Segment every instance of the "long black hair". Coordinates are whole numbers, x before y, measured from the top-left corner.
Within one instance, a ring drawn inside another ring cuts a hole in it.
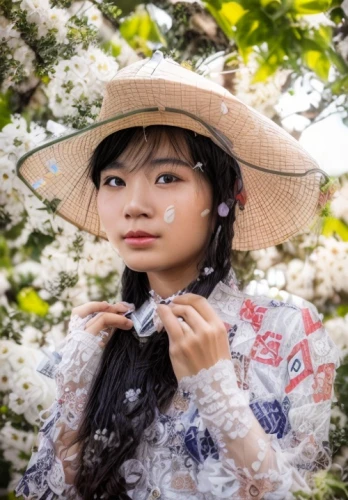
[[[133,458],[143,432],[154,421],[156,406],[162,413],[168,408],[178,386],[169,355],[169,339],[165,330],[150,337],[149,341],[141,346],[136,338],[127,330],[117,329],[117,334],[112,335],[105,348],[85,408],[75,443],[79,442],[79,467],[74,484],[81,497],[86,500],[97,498],[129,499],[120,469],[124,461]],[[184,291],[208,298],[218,282],[226,277],[230,270],[234,221],[236,204],[234,186],[236,179],[241,179],[239,164],[208,138],[186,129],[166,126],[131,127],[109,135],[96,148],[90,160],[88,174],[98,191],[101,171],[121,154],[128,146],[137,147],[144,139],[152,141],[146,157],[141,158],[133,170],[141,167],[155,150],[163,134],[167,136],[175,150],[180,150],[180,139],[185,141],[193,163],[200,162],[204,170],[197,169],[197,174],[206,178],[211,186],[213,194],[212,213],[217,213],[218,205],[229,200],[230,208],[227,217],[217,217],[217,221],[203,259],[197,270],[199,277],[186,286]],[[149,298],[150,287],[146,272],[136,272],[126,266],[121,277],[122,300],[133,303],[137,309]],[[140,388],[141,392],[137,401],[130,406],[124,404],[125,392],[132,388]],[[205,267],[213,268],[214,272],[207,275],[200,274]]]

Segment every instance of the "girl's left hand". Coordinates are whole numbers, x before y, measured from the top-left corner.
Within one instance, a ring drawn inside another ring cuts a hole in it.
[[[224,324],[205,298],[196,294],[187,293],[174,298],[171,304],[167,305],[161,304],[157,305],[157,312],[169,336],[169,352],[175,374],[178,381],[185,376],[192,376],[198,373],[203,368],[208,369],[221,359],[231,359],[231,355],[227,332]],[[182,317],[189,327],[182,327],[178,317]]]

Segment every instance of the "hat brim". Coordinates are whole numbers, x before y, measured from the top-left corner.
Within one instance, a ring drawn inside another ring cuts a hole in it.
[[[138,71],[134,77],[123,76],[108,83],[99,120],[88,127],[45,143],[22,156],[17,163],[17,175],[43,202],[54,207],[55,213],[79,228],[107,240],[107,235],[101,226],[96,203],[96,189],[91,180],[86,177],[89,160],[97,145],[107,136],[119,130],[137,126],[164,125],[186,128],[208,137],[238,160],[240,165],[247,198],[247,202],[243,211],[237,210],[232,245],[235,250],[256,250],[281,243],[303,230],[316,214],[320,192],[321,171],[316,163],[298,142],[273,122],[241,102],[220,86],[215,93],[211,91],[211,83],[201,82],[205,78],[201,77],[191,83],[184,82],[185,92],[178,88],[178,82],[171,74],[169,79],[144,77]],[[114,108],[110,112],[105,103]]]

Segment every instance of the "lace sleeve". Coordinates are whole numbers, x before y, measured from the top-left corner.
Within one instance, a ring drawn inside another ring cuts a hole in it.
[[[91,385],[101,357],[102,349],[99,345],[101,338],[83,330],[85,323],[89,320],[90,315],[83,319],[74,314],[70,320],[68,334],[59,348],[58,354],[62,358],[55,370],[54,376],[56,381],[56,398],[53,404],[46,410],[40,411],[40,420],[42,425],[39,431],[37,451],[33,452],[25,472],[15,490],[16,496],[22,495],[27,499],[35,498],[49,500],[60,498],[77,500],[78,496],[73,487],[73,481],[78,465],[74,460],[77,455],[77,445],[73,447],[69,446],[75,436]]]
[[[299,370],[299,365],[302,361],[299,345],[307,346],[308,339],[302,315],[296,310],[297,320],[293,323],[296,333],[289,332],[290,344],[284,347],[283,363],[278,367],[276,376],[280,381],[280,399],[286,399],[290,406],[289,417],[289,429],[285,436],[267,433],[251,409],[248,391],[239,389],[232,359],[222,359],[208,369],[204,369],[192,377],[184,377],[179,382],[180,389],[190,392],[204,423],[217,443],[219,450],[219,459],[208,457],[198,475],[198,489],[202,492],[212,492],[213,498],[282,500],[295,498],[291,492],[301,490],[311,494],[310,479],[315,470],[328,468],[330,464],[330,452],[328,439],[335,367],[338,363],[339,352],[321,323],[320,331],[312,340],[328,347],[318,362],[314,359],[310,360],[310,350],[306,349],[306,355],[311,365],[311,371],[307,371],[298,384],[292,383],[292,370]],[[269,420],[278,416],[269,415]]]

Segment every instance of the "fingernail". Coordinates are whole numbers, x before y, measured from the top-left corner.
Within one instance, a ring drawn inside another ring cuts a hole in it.
[[[126,305],[126,306],[135,308],[135,304],[133,303],[129,303],[125,301],[120,302]]]

